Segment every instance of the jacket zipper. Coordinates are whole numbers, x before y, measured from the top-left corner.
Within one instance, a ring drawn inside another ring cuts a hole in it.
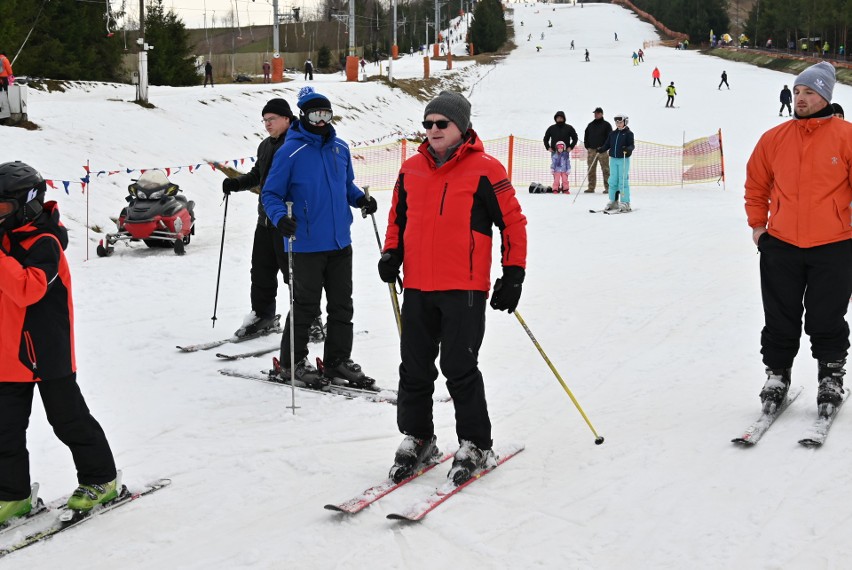
[[[31,362],[33,371],[37,371],[37,360],[36,356],[33,342],[29,331],[24,331],[24,339],[26,347],[27,355]]]
[[[446,182],[445,182],[442,195],[439,213],[439,215],[443,215],[443,209],[447,192],[448,183]]]

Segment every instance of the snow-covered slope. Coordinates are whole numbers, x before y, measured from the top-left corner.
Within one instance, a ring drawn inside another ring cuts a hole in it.
[[[851,554],[841,493],[849,476],[850,424],[842,415],[823,450],[800,449],[795,440],[816,413],[816,368],[804,347],[793,374],[806,391],[758,447],[744,451],[728,443],[758,412],[763,375],[758,343],[762,317],[755,250],[741,207],[745,162],[760,133],[777,123],[778,92],[791,76],[666,48],[647,48],[644,64],[634,67],[629,55],[655,36],[650,26],[617,6],[587,3],[581,6],[516,5],[513,13],[518,49],[497,66],[467,66],[454,72],[473,102],[473,125],[486,140],[507,135],[539,138],[560,108],[581,134],[599,104],[609,117],[626,112],[638,140],[674,144],[723,129],[727,184],[633,189],[634,214],[612,217],[587,213],[604,205],[602,195],[563,196],[518,194],[529,221],[528,276],[519,310],[606,443],[595,447],[590,431],[512,314],[489,311],[482,361],[496,443],[522,440],[528,449],[494,474],[468,488],[416,526],[401,525],[383,518],[444,479],[443,467],[351,519],[325,511],[322,504],[347,498],[385,476],[399,440],[393,406],[297,393],[298,411],[290,413],[290,389],[220,376],[221,363],[210,353],[179,354],[173,346],[228,336],[249,309],[249,255],[255,215],[254,195],[233,195],[228,212],[217,326],[210,330],[222,225],[221,175],[205,167],[193,175],[186,169],[171,176],[197,204],[198,230],[184,257],[120,243],[111,259],[94,258],[95,234],[85,235],[84,222],[111,230],[134,172],[95,178],[88,193],[52,191],[72,232],[69,250],[75,289],[79,380],[93,413],[104,426],[129,486],[170,476],[172,487],[2,562],[10,567],[131,568],[842,568]],[[43,130],[2,129],[3,160],[22,159],[59,181],[83,176],[87,160],[92,171],[178,166],[254,155],[261,137],[260,110],[265,100],[279,95],[294,104],[302,78],[283,84],[151,89],[152,111],[134,105],[131,86],[78,85],[63,93],[30,93],[30,116]],[[355,216],[355,330],[354,358],[385,387],[396,383],[398,340],[385,285],[376,278],[377,249],[371,222]],[[336,105],[339,135],[354,143],[417,129],[424,103],[375,83],[347,84],[337,76],[318,76],[315,85]],[[70,492],[76,484],[73,464],[36,403],[29,433],[32,472],[48,500]],[[435,404],[436,430],[442,448],[455,445],[452,404]],[[662,89],[650,87],[653,66],[678,87],[677,109],[665,109]],[[395,67],[396,76],[417,76],[423,60],[405,56]],[[376,192],[382,233],[391,194]],[[270,362],[256,358],[235,365],[256,371]],[[727,71],[732,90],[716,90],[722,69]],[[239,350],[276,343],[268,338],[241,345]],[[835,99],[842,103],[852,92],[838,85]],[[287,291],[282,286],[279,309],[287,313]]]

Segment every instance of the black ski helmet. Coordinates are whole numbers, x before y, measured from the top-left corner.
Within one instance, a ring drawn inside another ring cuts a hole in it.
[[[19,161],[0,163],[0,202],[5,203],[5,208],[0,208],[0,219],[5,224],[10,222],[14,227],[34,219],[42,212],[46,190],[46,184],[40,173],[30,166]],[[6,215],[1,214],[3,209],[7,210]]]

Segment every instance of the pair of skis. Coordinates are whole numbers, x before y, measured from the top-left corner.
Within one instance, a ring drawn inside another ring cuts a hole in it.
[[[619,210],[604,210],[606,209],[598,210],[590,209],[589,212],[592,213],[602,213],[608,215],[612,215],[632,213],[633,212],[638,211],[638,207],[630,210],[625,211]]]
[[[402,510],[388,514],[386,518],[393,520],[414,521],[420,521],[430,512],[468,486],[477,481],[525,449],[524,445],[518,444],[503,448],[499,451],[496,466],[478,471],[469,479],[460,485],[456,485],[450,480],[439,486],[426,496],[419,498]],[[453,457],[454,453],[447,453],[442,456],[434,463],[424,466],[410,477],[398,483],[388,479],[362,492],[350,499],[341,503],[325,505],[324,509],[350,514],[357,514],[383,497],[425,474],[438,465],[444,463]]]
[[[118,496],[107,503],[95,506],[91,511],[83,512],[68,509],[65,505],[67,498],[45,505],[37,496],[38,484],[34,485],[32,498],[35,504],[34,508],[27,516],[11,521],[0,529],[0,558],[32,545],[43,541],[138,499],[165,488],[171,483],[171,479],[159,479],[136,491],[131,491],[123,484]]]
[[[397,401],[397,391],[386,389],[372,390],[340,385],[332,383],[320,390],[303,386],[294,386],[297,390],[335,396],[341,396],[348,399],[362,398],[368,401],[390,403],[396,405]],[[246,379],[289,387],[290,383],[270,370],[258,372],[248,372],[236,369],[226,368],[218,370],[221,375]]]
[[[793,386],[789,390],[785,401],[772,413],[763,413],[739,436],[730,441],[746,446],[755,446],[783,412],[787,410],[803,391],[803,386]],[[798,442],[805,447],[820,447],[825,441],[832,425],[843,403],[842,401],[829,416],[819,416],[803,433]],[[844,401],[848,395],[848,391],[844,396]]]

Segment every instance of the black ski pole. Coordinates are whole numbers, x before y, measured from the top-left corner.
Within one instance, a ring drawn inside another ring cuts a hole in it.
[[[220,247],[220,251],[217,274],[216,288],[214,302],[214,310],[212,318],[214,329],[217,318],[216,313],[217,313],[218,299],[222,264],[226,225],[229,199],[229,194],[226,194],[224,201],[225,205],[223,222],[222,235]]]
[[[401,320],[401,314],[396,286],[394,283],[388,283],[392,306],[399,334],[401,338],[401,331],[402,327]],[[374,213],[370,213],[379,250],[381,256],[383,248]],[[363,189],[366,197],[369,198],[369,187],[365,186]],[[397,279],[400,289],[402,289],[402,283],[399,277]],[[362,217],[366,218],[367,214],[362,210]],[[385,253],[382,257],[384,260],[384,255],[390,255]]]

